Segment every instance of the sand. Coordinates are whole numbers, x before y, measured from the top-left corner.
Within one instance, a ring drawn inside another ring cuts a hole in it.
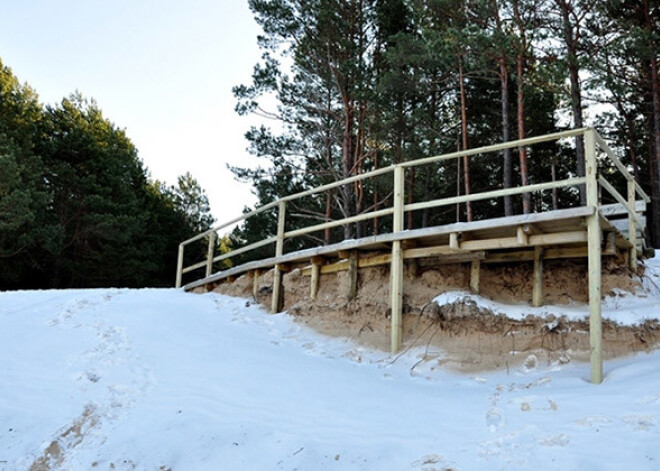
[[[468,299],[443,306],[430,302],[438,295],[448,291],[469,289],[469,267],[464,264],[407,268],[404,283],[403,350],[423,346],[426,360],[437,366],[469,372],[510,367],[528,361],[567,363],[574,360],[588,361],[590,348],[588,323],[554,316],[541,317],[530,315],[523,320],[516,320],[479,307]],[[284,276],[284,309],[295,317],[297,321],[327,335],[347,337],[361,345],[388,351],[390,346],[389,272],[387,267],[360,269],[358,280],[357,298],[348,301],[348,272],[322,275],[317,298],[312,301],[309,296],[309,277],[296,270]],[[482,265],[480,280],[481,295],[503,303],[532,302],[532,263],[505,265]],[[543,303],[557,305],[588,301],[588,283],[585,262],[547,261],[544,268]],[[660,327],[657,320],[634,326],[621,326],[609,321],[603,322],[603,358],[610,359],[656,348],[660,343]],[[632,292],[640,287],[630,270],[611,264],[603,264],[602,289],[604,296],[615,289]],[[240,297],[252,297],[253,279],[246,275],[232,282],[215,286],[214,291]],[[272,270],[260,276],[256,301],[269,308],[272,289]]]

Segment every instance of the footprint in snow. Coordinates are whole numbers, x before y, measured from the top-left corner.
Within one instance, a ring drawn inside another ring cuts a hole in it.
[[[554,435],[545,437],[538,441],[538,444],[544,446],[562,446],[560,447],[567,446],[570,442],[570,436],[562,433],[563,434]]]
[[[648,431],[652,427],[656,425],[656,419],[653,415],[631,414],[632,415],[622,416],[620,419],[627,425],[631,427],[635,430],[642,431]]]
[[[486,424],[491,432],[495,432],[502,425],[503,419],[502,412],[497,408],[491,408],[486,415]]]
[[[580,426],[589,427],[596,427],[606,425],[611,423],[613,421],[609,417],[598,415],[588,416],[575,420],[573,423]]]
[[[434,454],[430,454],[424,456],[417,460],[411,463],[411,469],[419,469],[423,471],[459,471],[456,467],[452,465],[446,465],[444,457],[442,455]]]

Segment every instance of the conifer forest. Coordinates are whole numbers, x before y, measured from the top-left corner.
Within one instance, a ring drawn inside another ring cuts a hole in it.
[[[607,140],[653,201],[647,210],[649,246],[660,247],[660,83],[659,78],[660,0],[247,0],[262,33],[256,39],[262,54],[248,82],[234,86],[237,113],[261,122],[245,135],[249,151],[260,158],[261,165],[230,168],[237,179],[251,185],[260,205],[297,192],[398,163],[591,125]],[[106,119],[95,101],[76,92],[55,105],[41,105],[37,92],[14,76],[9,64],[0,63],[0,289],[173,285],[178,243],[214,225],[205,192],[191,174],[182,175],[175,186],[152,180],[125,130]],[[470,194],[471,188],[496,189],[585,175],[584,145],[580,139],[568,139],[558,144],[505,150],[495,159],[468,158],[408,169],[405,176],[405,197],[418,200]],[[526,197],[514,196],[439,209],[412,211],[406,215],[406,229],[580,205],[585,195],[564,189]],[[376,180],[342,186],[287,213],[287,228],[349,216],[384,207],[391,199],[392,183]],[[232,230],[231,240],[221,237],[220,251],[261,240],[277,232],[277,215],[265,212]],[[287,250],[379,233],[385,217],[328,230]],[[204,256],[205,247],[186,252],[191,261]]]
[[[258,39],[263,58],[254,68],[251,82],[234,87],[238,114],[261,116],[267,124],[253,127],[246,136],[252,153],[262,158],[262,166],[232,169],[237,178],[253,184],[261,205],[280,197],[393,164],[585,126],[594,126],[610,143],[651,198],[649,245],[660,246],[660,85],[658,78],[660,3],[654,0],[340,0],[250,0],[249,5],[263,31]],[[502,151],[499,159],[467,159],[407,170],[405,197],[419,201],[445,196],[470,194],[470,188],[497,189],[585,175],[584,142],[574,139],[559,144]],[[406,216],[406,229],[558,208],[584,203],[585,194],[563,190],[530,197],[510,197],[435,210],[409,212]],[[385,206],[391,196],[391,184],[379,181],[345,186],[287,213],[287,228],[359,214]],[[276,232],[276,216],[260,213],[234,232],[234,246],[256,241]],[[386,221],[363,221],[317,235],[316,244],[375,234]]]

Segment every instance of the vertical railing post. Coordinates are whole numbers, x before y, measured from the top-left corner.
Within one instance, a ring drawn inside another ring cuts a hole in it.
[[[282,275],[280,266],[277,262],[274,267],[273,280],[273,285],[271,305],[271,313],[275,313],[279,312],[281,304],[280,302],[282,294]],[[278,207],[278,223],[275,256],[280,257],[283,253],[284,236],[286,212],[286,201],[280,201]]]
[[[212,272],[213,260],[215,252],[216,232],[212,230],[209,234],[209,238],[207,254],[206,277],[210,276]]]
[[[400,349],[402,341],[403,276],[403,253],[400,240],[396,240],[392,244],[391,275],[390,285],[391,305],[391,349],[394,354]],[[404,167],[397,165],[394,169],[393,217],[393,233],[402,231],[404,226]]]
[[[177,264],[176,279],[175,287],[180,289],[182,282],[182,277],[184,254],[184,244],[179,244]]]
[[[598,210],[598,172],[596,156],[596,149],[595,130],[590,128],[585,131],[584,139],[585,147],[585,154],[587,206],[593,209],[593,214],[587,217],[589,303],[589,311],[591,382],[595,384],[601,383],[603,378],[602,345],[601,293],[601,242],[602,238]]]
[[[637,263],[637,237],[636,232],[637,228],[635,219],[633,215],[636,211],[636,192],[634,179],[632,178],[627,181],[627,187],[628,205],[632,212],[628,214],[628,239],[632,246],[630,250],[629,260],[630,268],[636,271]]]

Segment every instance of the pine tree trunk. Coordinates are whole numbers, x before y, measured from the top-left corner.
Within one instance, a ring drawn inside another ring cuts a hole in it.
[[[408,204],[412,204],[414,201],[415,174],[415,166],[408,169],[409,176],[410,174],[409,181],[408,200]],[[407,229],[413,229],[414,221],[414,215],[413,211],[408,211]]]
[[[460,96],[461,118],[462,150],[467,150],[468,146],[467,129],[467,112],[466,107],[465,80],[463,66],[462,56],[459,55],[459,82]],[[470,184],[469,159],[466,154],[463,158],[464,176],[465,194],[470,195]],[[473,219],[471,202],[466,203],[467,220],[469,223]]]
[[[508,142],[510,138],[509,97],[509,75],[504,56],[500,60],[501,97],[502,123],[502,136],[503,142]],[[511,188],[513,184],[512,171],[512,161],[511,148],[503,149],[503,187],[507,189]],[[504,202],[505,216],[511,216],[514,214],[513,201],[512,196],[504,196]]]
[[[502,137],[504,144],[510,140],[511,129],[510,118],[509,72],[506,61],[507,55],[504,47],[500,48],[500,57],[498,58],[500,73],[501,99]],[[503,186],[505,190],[513,187],[513,162],[511,148],[503,149]],[[497,0],[493,0],[493,14],[495,18],[497,30],[504,35]],[[510,216],[514,214],[513,198],[510,196],[504,196],[504,204],[505,216]]]
[[[552,192],[552,204],[553,210],[557,210],[558,208],[558,189],[553,187]],[[551,174],[552,182],[555,182],[557,178],[556,171],[556,158],[553,158],[551,164]]]
[[[379,211],[379,204],[378,197],[379,199],[378,187],[378,183],[376,179],[374,179],[374,189],[373,193],[374,211]],[[379,230],[378,226],[379,224],[379,218],[375,217],[373,221],[373,234],[378,236]],[[374,170],[378,170],[379,166],[379,158],[378,149],[376,149],[374,156]]]
[[[326,194],[326,200],[325,221],[327,222],[331,221],[332,211],[332,190],[329,190]],[[324,241],[325,245],[329,245],[331,242],[331,228],[326,228],[324,232]]]
[[[524,107],[524,84],[523,79],[524,59],[521,53],[517,58],[517,80],[518,84],[517,89],[517,109],[518,131],[518,139],[525,139]],[[527,154],[527,149],[522,145],[519,149],[520,170],[522,186],[528,186]],[[531,200],[529,192],[528,193],[523,194],[523,213],[526,214],[530,213],[531,207]]]
[[[573,117],[573,128],[578,129],[583,127],[583,109],[581,99],[581,86],[579,78],[579,65],[577,56],[578,48],[578,38],[574,35],[570,17],[572,10],[572,6],[564,0],[556,0],[556,3],[560,10],[562,19],[564,42],[567,52],[570,86],[571,109]],[[585,176],[585,158],[584,141],[582,136],[576,136],[576,145],[577,174],[581,177]],[[580,193],[580,201],[582,205],[586,205],[586,189],[584,185],[580,185],[579,189]]]
[[[653,243],[654,247],[660,247],[660,218],[658,214],[660,211],[660,85],[658,82],[658,68],[657,49],[654,41],[651,37],[649,40],[649,50],[651,51],[650,64],[650,76],[651,82],[652,104],[653,142],[653,150],[652,159],[654,171],[652,173],[652,214]],[[644,0],[644,9],[646,25],[649,35],[654,31],[654,24],[650,14],[649,0]]]
[[[353,128],[353,105],[351,101],[345,98],[344,103],[345,108],[344,115],[344,125],[342,141],[343,175],[344,179],[349,177],[354,173],[353,150],[353,138],[352,134]],[[349,217],[353,215],[355,204],[355,193],[353,184],[348,184],[340,187],[343,194],[343,199],[342,204],[345,216]],[[344,239],[350,239],[354,238],[354,224],[346,224],[344,227]]]

